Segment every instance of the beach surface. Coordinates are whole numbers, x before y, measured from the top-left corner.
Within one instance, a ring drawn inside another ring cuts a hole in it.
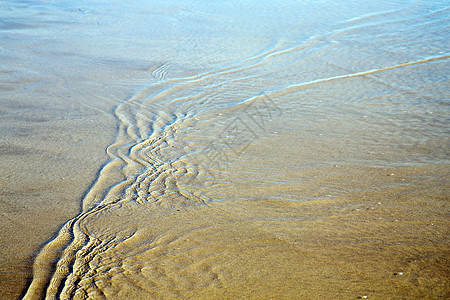
[[[117,1],[64,3],[32,1],[0,2],[0,229],[0,299],[318,299],[445,299],[450,297],[449,196],[449,82],[448,21],[450,9],[446,2],[388,1],[343,1],[338,4],[330,1],[285,1],[281,4],[267,1],[229,2],[138,1],[126,5]]]

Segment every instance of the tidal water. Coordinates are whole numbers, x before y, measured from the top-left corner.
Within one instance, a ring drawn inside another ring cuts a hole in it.
[[[0,215],[0,282],[4,299],[162,299],[185,298],[212,299],[277,299],[360,298],[364,297],[432,299],[449,296],[449,115],[449,7],[447,1],[322,1],[135,1],[128,3],[117,1],[0,1]]]

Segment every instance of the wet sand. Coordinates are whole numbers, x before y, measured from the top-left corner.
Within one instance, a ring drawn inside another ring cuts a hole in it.
[[[296,193],[314,200],[299,202],[286,202],[279,199],[264,199],[269,195],[277,195],[286,189],[263,188],[234,196],[239,199],[245,196],[256,197],[262,200],[252,202],[235,200],[228,203],[192,210],[173,211],[168,209],[155,214],[154,209],[137,212],[135,207],[127,207],[128,216],[113,211],[90,223],[90,230],[109,236],[108,228],[126,228],[133,231],[129,220],[139,220],[140,231],[136,233],[123,232],[109,252],[98,251],[99,258],[88,265],[100,269],[79,284],[94,298],[101,295],[114,299],[126,298],[218,298],[299,298],[312,299],[326,297],[356,298],[368,295],[372,298],[436,299],[448,295],[448,220],[446,212],[448,167],[434,167],[382,169],[361,169],[328,167],[309,171],[301,174],[311,182]],[[15,258],[15,265],[2,269],[11,271],[2,282],[10,298],[15,298],[29,273],[29,262]],[[362,189],[366,192],[347,192],[345,196],[321,197],[317,191],[321,187],[335,183],[338,178],[340,182],[352,182],[344,187],[351,190]],[[39,242],[39,232],[28,230],[18,232],[23,236],[31,231],[37,240],[27,239],[31,251]],[[35,222],[45,228],[42,219],[28,219],[27,224]],[[152,247],[143,246],[143,241],[152,240]],[[54,218],[54,213],[48,215],[47,220]],[[96,288],[91,285],[92,280],[96,282]],[[382,187],[373,191],[373,186]]]
[[[7,91],[2,94],[0,108],[2,115],[0,123],[2,135],[0,150],[1,156],[1,215],[1,272],[0,287],[3,299],[16,299],[23,291],[31,277],[31,266],[35,256],[43,245],[54,236],[59,227],[79,212],[80,206],[79,199],[83,198],[86,191],[95,179],[98,171],[109,159],[104,150],[116,133],[116,122],[109,112],[114,106],[91,102],[101,98],[101,92],[92,93],[62,89],[53,82],[45,82],[46,78],[38,76],[31,81],[36,82],[32,87],[26,80],[19,77],[15,82],[3,82],[3,89]],[[54,99],[64,99],[69,96],[73,101],[68,104]],[[108,88],[111,93],[118,93],[121,89]],[[89,84],[85,84],[85,91],[93,90]],[[77,82],[77,88],[83,89],[81,84]],[[57,96],[48,95],[53,91]]]
[[[0,77],[0,185],[0,282],[1,298],[122,299],[238,299],[335,299],[449,299],[449,241],[448,78],[449,56],[445,32],[448,7],[442,3],[383,2],[376,5],[285,2],[282,6],[258,1],[249,6],[232,2],[222,5],[169,2],[165,4],[138,3],[128,6],[114,2],[114,11],[109,4],[32,5],[17,3],[0,6],[3,18]]]

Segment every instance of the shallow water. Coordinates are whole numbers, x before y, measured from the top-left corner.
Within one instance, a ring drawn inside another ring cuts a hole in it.
[[[118,299],[181,298],[355,298],[365,296],[387,298],[435,298],[448,296],[448,218],[449,112],[448,89],[448,7],[444,1],[384,1],[374,4],[364,1],[285,1],[281,4],[264,1],[193,2],[169,1],[162,4],[139,0],[127,5],[110,1],[73,3],[20,1],[0,3],[1,117],[2,214],[1,287],[6,298]]]

